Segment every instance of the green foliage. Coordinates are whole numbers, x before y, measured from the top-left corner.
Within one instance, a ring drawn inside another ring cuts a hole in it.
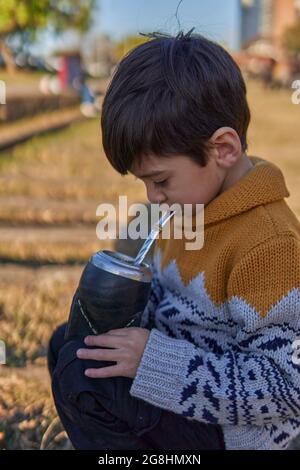
[[[114,50],[114,54],[117,61],[121,60],[123,56],[124,56],[132,49],[143,43],[148,41],[149,39],[142,36],[138,36],[132,35],[133,36],[128,36],[123,39],[122,41],[118,42]]]
[[[95,0],[6,0],[0,0],[0,37],[5,37],[16,33],[20,33],[25,30],[34,34],[38,30],[50,25],[57,31],[61,31],[67,28],[75,28],[81,31],[85,31],[90,26],[91,13],[95,4]]]

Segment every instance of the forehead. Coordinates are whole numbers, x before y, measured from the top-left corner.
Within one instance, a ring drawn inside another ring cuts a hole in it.
[[[134,161],[129,171],[136,176],[140,177],[146,174],[153,173],[157,174],[167,170],[172,166],[171,159],[172,161],[172,157],[168,157],[158,156],[152,154],[150,155],[144,155],[138,159]]]
[[[186,155],[182,155],[176,154],[177,155],[163,156],[151,154],[147,155],[144,155],[139,159],[133,163],[130,171],[134,176],[140,177],[144,175],[148,175],[155,172],[156,174],[161,173],[168,171],[177,172],[193,170],[196,163],[192,161],[190,157]]]

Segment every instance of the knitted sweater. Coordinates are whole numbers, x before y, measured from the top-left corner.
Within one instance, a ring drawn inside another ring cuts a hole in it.
[[[249,157],[254,166],[244,177],[209,203],[204,210],[204,246],[199,250],[184,250],[185,239],[158,239],[153,260],[153,282],[149,301],[143,313],[141,326],[151,330],[135,377],[130,390],[131,395],[159,407],[198,421],[221,424],[227,449],[283,449],[300,431],[300,365],[293,360],[293,342],[300,337],[300,224],[284,200],[289,194],[281,171],[276,165],[257,157]]]

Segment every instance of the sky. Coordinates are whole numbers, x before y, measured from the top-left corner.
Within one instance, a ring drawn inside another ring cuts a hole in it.
[[[195,32],[200,33],[213,40],[220,42],[233,51],[239,48],[239,0],[182,0],[179,5],[180,0],[97,0],[97,7],[94,12],[92,31],[96,33],[106,33],[114,40],[119,40],[129,34],[136,34],[140,32],[159,31],[175,34],[180,29],[186,32],[195,26]],[[62,37],[56,38],[50,31],[46,31],[40,35],[39,39],[31,49],[33,53],[42,54],[48,54],[57,48],[73,46],[80,46],[81,40],[79,36],[71,32],[67,32]],[[178,12],[179,26],[175,15],[178,4]]]
[[[178,23],[175,16],[176,9],[180,0],[98,0],[99,8],[95,16],[95,28],[109,34],[116,39],[120,39],[127,34],[149,31],[160,30],[174,34],[178,29]],[[238,0],[183,0],[179,6],[178,12],[178,16],[182,29],[186,31],[195,26],[195,32],[201,33],[214,40],[220,41],[232,49],[236,49],[239,43],[238,20],[239,15]]]

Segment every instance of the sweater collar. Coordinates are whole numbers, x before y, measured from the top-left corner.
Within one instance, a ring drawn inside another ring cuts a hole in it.
[[[206,225],[234,216],[249,210],[257,206],[280,200],[290,195],[285,183],[284,177],[281,170],[274,164],[261,158],[253,156],[248,156],[254,166],[246,175],[233,186],[226,190],[210,202],[204,209],[204,220]]]

